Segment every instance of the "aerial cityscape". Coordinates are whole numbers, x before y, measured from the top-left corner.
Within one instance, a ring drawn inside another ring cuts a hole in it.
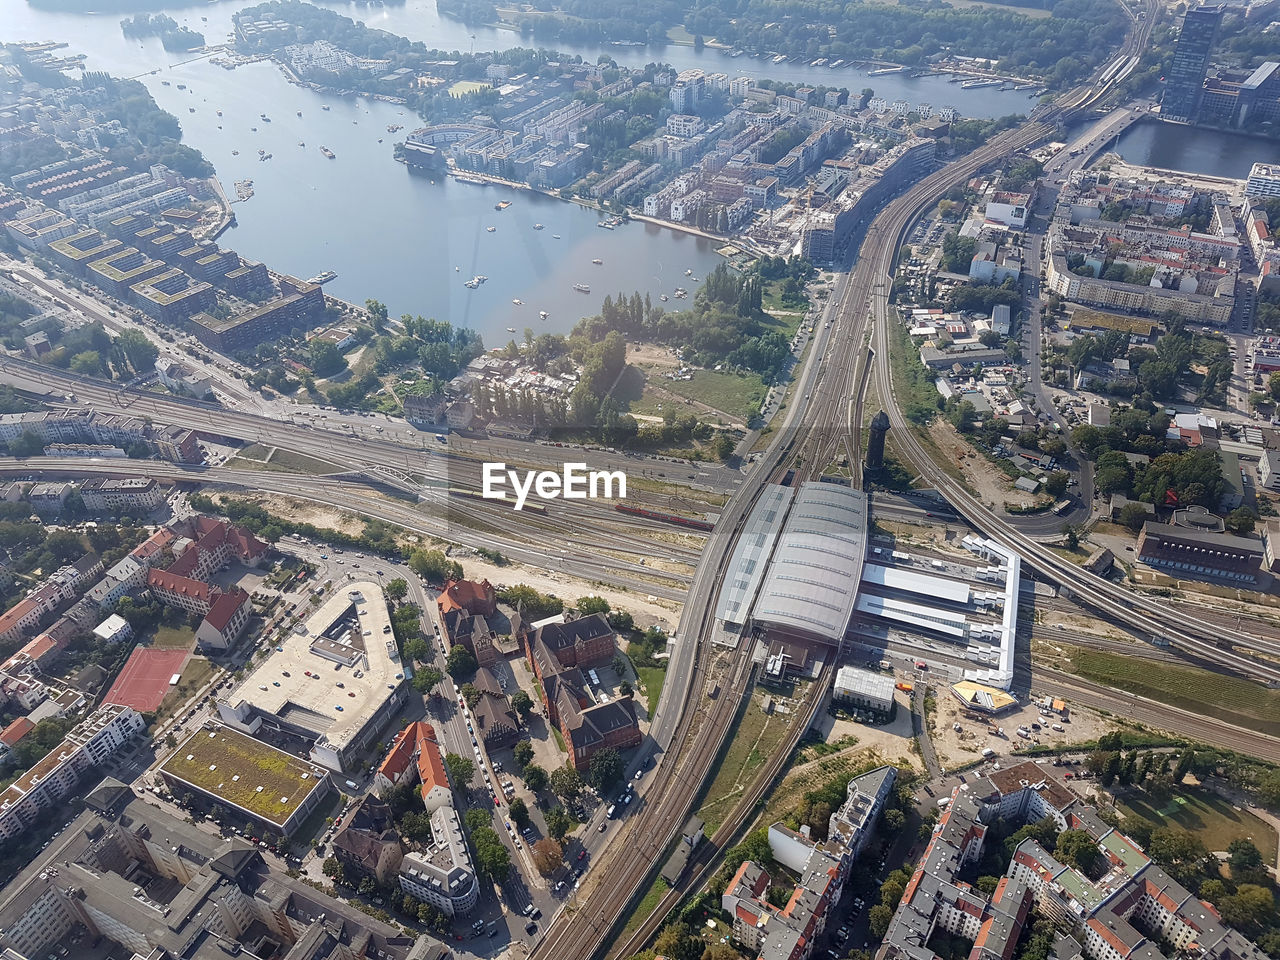
[[[0,960],[1280,960],[1280,1],[929,0],[501,3],[490,0],[0,0]]]

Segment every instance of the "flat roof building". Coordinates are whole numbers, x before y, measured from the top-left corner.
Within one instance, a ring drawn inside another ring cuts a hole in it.
[[[310,759],[332,771],[344,771],[353,757],[376,740],[381,729],[405,700],[407,687],[382,588],[372,581],[356,581],[338,589],[299,629],[280,642],[273,653],[244,678],[239,687],[217,704],[222,722],[255,736],[266,720],[313,743]]]
[[[722,583],[717,604],[716,619],[739,627],[747,622],[754,599],[767,569],[769,560],[777,541],[779,520],[786,515],[794,493],[792,488],[776,484],[765,486],[752,510],[735,546],[730,562],[729,570]]]
[[[217,724],[211,724],[212,729],[200,729],[178,747],[159,769],[159,773],[175,794],[193,793],[208,807],[215,805],[231,808],[263,827],[290,837],[331,790],[327,771],[234,730]]]
[[[1148,565],[1176,574],[1246,583],[1256,583],[1264,551],[1261,539],[1255,536],[1239,536],[1149,521],[1144,524],[1139,537],[1137,552],[1138,559]]]
[[[834,700],[840,703],[871,709],[887,713],[892,709],[894,702],[895,681],[893,675],[865,670],[850,666],[842,666],[837,672],[834,683],[833,696]]]

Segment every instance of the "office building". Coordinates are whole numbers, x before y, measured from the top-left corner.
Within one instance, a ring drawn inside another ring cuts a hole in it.
[[[1171,65],[1165,79],[1166,85],[1161,104],[1161,117],[1166,120],[1190,123],[1196,119],[1200,106],[1206,73],[1213,44],[1225,10],[1223,4],[1190,10],[1185,14]]]
[[[1280,197],[1280,164],[1254,163],[1247,178],[1245,191],[1248,196],[1255,197]]]

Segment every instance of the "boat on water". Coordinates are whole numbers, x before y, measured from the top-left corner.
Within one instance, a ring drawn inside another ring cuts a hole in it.
[[[315,284],[323,284],[336,279],[337,275],[335,271],[331,270],[327,270],[309,279],[307,282]]]
[[[513,298],[512,302],[514,306],[515,305],[519,306],[523,305],[523,301],[517,298]]]
[[[189,112],[194,114],[196,111],[194,107],[189,107]]]
[[[237,150],[233,150],[232,153],[233,156],[237,156],[239,155],[239,151]]]
[[[685,276],[692,276],[692,270],[691,268],[687,268],[685,272]]]
[[[486,228],[486,232],[492,233],[496,231],[496,226],[487,226]]]
[[[502,211],[506,209],[511,206],[511,201],[504,200],[495,204],[494,209],[498,211]]]
[[[302,117],[303,115],[302,111],[298,110],[300,111],[295,112],[298,117]]]
[[[571,287],[574,291],[582,293],[590,293],[590,285],[583,283],[576,283]]]
[[[594,258],[591,262],[596,265],[602,265],[603,261],[603,260],[599,258]]]
[[[220,117],[223,116],[223,112],[220,110],[216,110],[216,115]]]
[[[265,154],[265,149],[259,148],[257,152],[258,152],[259,156],[261,156]]]
[[[666,294],[661,294],[659,298],[661,302],[666,302],[670,299],[669,298]]]
[[[301,147],[305,147],[305,142],[303,141],[299,141],[298,144]]]
[[[178,83],[176,89],[180,90],[184,90],[187,89],[186,85],[184,84]]]
[[[160,83],[164,86],[170,86],[170,81],[164,80]]]
[[[326,104],[322,104],[321,109],[325,111],[329,111],[330,110],[330,106]]]
[[[320,146],[320,150],[325,157],[329,159],[335,159],[335,153],[325,146]]]
[[[904,66],[894,66],[873,70],[868,72],[868,76],[874,77],[899,73],[904,72],[907,68]]]
[[[514,327],[507,327],[507,332],[511,333],[515,333],[516,332]]]
[[[540,223],[536,223],[533,225],[533,229],[540,230],[544,229],[544,225]]]
[[[552,239],[561,239],[561,236],[558,234],[554,234]]]
[[[455,272],[460,272],[460,266],[455,266]]]
[[[549,313],[544,310],[540,310],[539,315],[540,319],[544,321],[548,319]]]
[[[264,122],[271,122],[271,119],[264,113],[260,114],[260,119]]]

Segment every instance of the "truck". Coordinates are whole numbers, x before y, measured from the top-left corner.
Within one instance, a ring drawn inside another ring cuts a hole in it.
[[[1066,498],[1055,503],[1053,509],[1053,513],[1060,516],[1066,513],[1072,507],[1072,501],[1070,498]]]
[[[982,757],[986,759],[990,759],[996,755],[996,751],[989,747],[983,749],[981,753]]]

